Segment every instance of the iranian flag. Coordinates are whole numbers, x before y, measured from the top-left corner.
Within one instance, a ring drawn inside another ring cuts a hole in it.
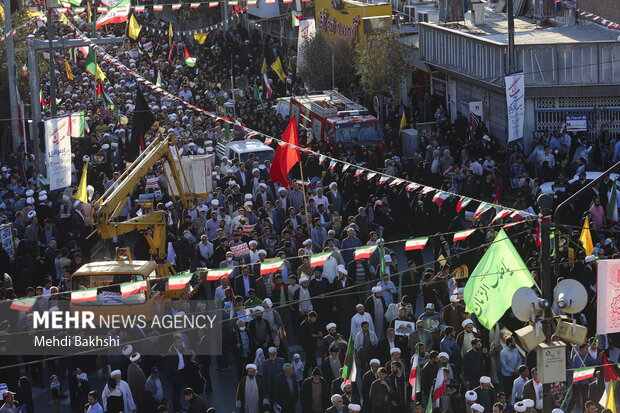
[[[190,8],[198,8],[200,5],[200,3],[190,3]]]
[[[444,192],[439,192],[433,197],[432,202],[433,202],[440,206],[442,206],[445,201],[449,196],[449,194]]]
[[[594,377],[595,371],[595,367],[590,367],[592,368],[585,368],[575,369],[573,373],[573,383],[589,379]]]
[[[209,7],[211,8],[213,7],[217,7],[219,4],[219,2],[215,1],[217,2],[209,2]]]
[[[440,405],[440,401],[444,394],[446,389],[445,379],[445,374],[442,367],[440,367],[437,374],[434,385],[432,398],[434,403],[438,408]]]
[[[354,175],[355,177],[360,176],[363,172],[363,170],[359,168],[357,169],[356,170],[356,171]]]
[[[282,265],[284,260],[277,260],[273,261],[270,261],[262,262],[260,266],[260,273],[261,275],[274,273],[278,271]]]
[[[509,217],[515,221],[519,221],[524,219],[526,215],[527,214],[523,211],[514,211]]]
[[[10,307],[10,309],[20,311],[27,312],[31,311],[37,300],[37,297],[26,297],[24,298],[12,300]]]
[[[209,281],[218,281],[222,278],[228,278],[231,273],[234,270],[231,268],[221,268],[219,269],[209,269],[207,273],[206,280]]]
[[[71,291],[71,302],[74,303],[83,302],[96,301],[97,297],[97,288],[91,288],[91,289]]]
[[[418,380],[419,368],[419,356],[420,355],[416,354],[413,359],[412,367],[410,372],[409,379],[409,383],[412,389],[411,396],[411,400],[415,401],[416,393],[420,391],[420,381]]]
[[[513,212],[510,210],[505,209],[498,212],[491,222],[492,225],[496,220],[505,218],[511,214]]]
[[[476,229],[474,229],[476,228],[472,229],[456,232],[454,235],[453,242],[456,242],[464,240],[470,236]]]
[[[129,282],[121,284],[120,289],[121,287],[121,293],[123,298],[131,296],[138,293],[142,291],[147,291],[147,280],[140,280],[142,281]]]
[[[130,0],[123,0],[113,7],[108,10],[107,13],[103,14],[97,18],[96,25],[96,29],[108,24],[117,23],[121,23],[125,22],[129,19],[129,15],[131,6]]]
[[[160,12],[163,11],[163,5],[153,5],[153,10],[156,11]]]
[[[332,160],[331,162],[330,160],[329,168],[330,170],[334,170],[337,164],[338,163],[334,160]]]
[[[350,336],[348,341],[347,350],[345,357],[344,364],[342,368],[342,377],[344,381],[355,382],[357,374],[357,370],[355,360],[355,351],[354,340],[352,336]]]
[[[325,161],[326,157],[325,155],[319,155],[319,165],[323,165],[324,161]]]
[[[424,249],[426,244],[428,240],[428,237],[423,237],[419,238],[415,238],[407,240],[405,246],[405,251],[419,250]]]
[[[413,183],[411,183],[407,185],[405,189],[410,192],[414,192],[416,189],[420,187],[420,185]]]
[[[315,254],[311,256],[310,257],[310,266],[313,268],[317,266],[321,266],[325,264],[329,257],[331,256],[332,252],[324,252],[326,253]]]
[[[344,172],[350,168],[352,166],[349,164],[344,164],[342,168],[342,172]]]
[[[526,221],[518,221],[520,222],[515,222],[509,223],[505,225],[502,226],[503,229],[509,228],[523,223]]]
[[[359,247],[355,249],[354,257],[356,260],[359,259],[366,259],[370,258],[376,249],[378,245],[370,245],[372,246],[367,246]]]
[[[394,186],[399,185],[405,182],[404,180],[400,178],[396,178],[388,185],[390,186]]]
[[[471,198],[461,197],[456,206],[456,211],[459,212],[467,206],[471,201]]]
[[[386,184],[389,181],[390,177],[386,176],[381,176],[379,179],[379,184],[384,185],[382,184]]]
[[[425,186],[420,192],[420,193],[424,195],[435,190],[434,188]]]
[[[271,98],[273,92],[269,82],[269,79],[267,75],[267,73],[266,71],[263,75],[266,91],[268,98]]]
[[[371,172],[367,173],[365,180],[369,180],[375,177],[378,174],[375,172]]]
[[[180,10],[181,8],[181,3],[175,3],[177,4],[172,4],[172,10]]]
[[[136,5],[135,7],[134,5],[134,12],[144,12],[145,10],[145,6]]]
[[[606,215],[607,219],[612,223],[618,222],[618,212],[617,195],[617,191],[616,180],[614,180],[612,186],[611,192],[607,206],[607,210]]]
[[[184,47],[184,58],[186,65],[190,67],[194,67],[196,65],[196,61],[197,61],[196,57],[192,57],[186,47]]]
[[[170,276],[168,279],[168,290],[177,290],[184,289],[188,283],[192,278],[194,274],[192,273],[187,273],[174,276]]]
[[[474,218],[479,218],[486,212],[490,209],[491,209],[491,205],[486,203],[481,203],[477,209],[474,214]]]

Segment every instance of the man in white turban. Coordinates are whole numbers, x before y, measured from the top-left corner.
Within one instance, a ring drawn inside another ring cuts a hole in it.
[[[134,402],[131,390],[127,382],[121,379],[121,370],[113,370],[110,375],[116,382],[116,387],[121,393],[123,397],[124,411],[129,413],[136,411],[137,408]],[[109,388],[108,384],[106,384],[103,390],[101,399],[103,406],[104,410],[107,410],[107,400],[109,396],[113,389]]]

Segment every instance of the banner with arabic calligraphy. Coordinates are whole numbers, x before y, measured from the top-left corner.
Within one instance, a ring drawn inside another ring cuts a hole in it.
[[[535,284],[527,267],[504,230],[502,229],[484,255],[467,281],[464,292],[464,299],[467,311],[476,314],[479,322],[488,329],[491,329],[510,307],[514,293],[521,287],[531,287]]]
[[[505,75],[506,98],[507,106],[508,130],[508,142],[523,138],[524,120],[525,88],[523,71],[519,71]]]

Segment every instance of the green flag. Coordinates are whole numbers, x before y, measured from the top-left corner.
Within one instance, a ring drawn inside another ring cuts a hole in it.
[[[504,230],[502,229],[484,255],[467,281],[464,292],[464,300],[466,304],[466,310],[471,313],[475,313],[480,323],[488,329],[491,329],[510,307],[513,295],[520,287],[531,287],[535,284],[525,264],[517,252]]]
[[[357,373],[355,359],[355,353],[354,340],[352,336],[350,336],[348,342],[347,351],[344,362],[344,365],[342,369],[342,375],[341,377],[345,380],[355,381]]]
[[[253,90],[253,99],[257,101],[261,101],[262,103],[261,95],[260,97],[260,92],[256,84],[255,83]]]
[[[429,395],[427,404],[426,408],[425,413],[432,413],[433,411],[433,394],[434,384]]]

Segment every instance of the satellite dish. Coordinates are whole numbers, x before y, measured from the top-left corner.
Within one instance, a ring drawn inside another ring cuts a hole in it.
[[[531,288],[525,287],[520,287],[513,296],[511,308],[516,318],[524,322],[530,321],[533,316],[544,308],[544,300],[541,300]]]
[[[570,279],[565,279],[559,283],[554,289],[554,301],[557,302],[559,308],[569,314],[573,314],[581,312],[587,304],[588,296],[586,288],[578,281]]]

